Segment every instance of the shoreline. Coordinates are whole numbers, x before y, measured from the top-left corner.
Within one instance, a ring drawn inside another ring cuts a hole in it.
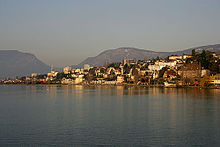
[[[208,87],[192,86],[175,86],[167,87],[163,85],[143,85],[127,84],[62,84],[56,83],[48,84],[44,83],[46,84],[27,84],[21,83],[17,84],[11,83],[13,84],[0,84],[0,86],[5,85],[23,85],[30,86],[28,85],[36,86],[38,85],[43,86],[47,86],[51,85],[54,86],[76,86],[93,87],[105,87],[103,86],[114,87],[120,86],[127,87],[140,87],[155,88],[155,87],[158,88],[185,88],[189,89],[187,88],[202,89],[220,89],[220,87]]]

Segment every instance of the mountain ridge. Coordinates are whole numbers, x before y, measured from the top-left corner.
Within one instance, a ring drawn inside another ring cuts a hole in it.
[[[50,69],[50,67],[41,61],[34,55],[30,53],[24,53],[20,51],[16,50],[0,50],[0,78],[11,77],[22,76],[26,76],[31,74],[32,73],[45,73],[49,71]]]
[[[102,66],[106,63],[120,62],[124,59],[130,59],[143,60],[155,58],[158,56],[163,58],[168,56],[173,55],[192,54],[191,53],[194,48],[197,52],[201,52],[203,49],[212,51],[220,53],[220,44],[217,44],[213,45],[209,45],[197,47],[195,47],[180,51],[166,52],[160,52],[130,47],[122,47],[115,49],[111,49],[103,51],[96,56],[92,57],[89,57],[80,63],[80,64],[72,66],[74,68],[80,68],[84,66],[84,64],[88,64],[92,66]],[[46,73],[50,71],[50,67],[40,60],[33,54],[29,53],[25,53],[18,50],[0,50],[0,79],[7,77],[26,76],[30,75],[32,73]],[[58,68],[56,70],[60,71],[62,69]]]
[[[160,52],[149,50],[135,48],[129,47],[121,47],[116,49],[112,49],[106,50],[98,54],[97,56],[91,57],[86,58],[86,59],[77,65],[73,65],[72,67],[76,68],[81,67],[79,68],[83,67],[84,64],[88,64],[92,66],[103,66],[105,63],[120,62],[125,58],[129,58],[133,59],[142,60],[155,58],[158,56],[162,58],[172,55],[178,55],[187,54],[191,54],[192,50],[195,49],[197,53],[198,52],[202,52],[200,51],[204,50],[202,49],[211,51],[216,52],[220,50],[220,44],[216,44],[212,45],[208,45],[196,47],[194,47],[180,51],[164,52]]]

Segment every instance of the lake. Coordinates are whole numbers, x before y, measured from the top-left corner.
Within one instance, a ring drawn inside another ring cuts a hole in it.
[[[220,89],[175,88],[159,88],[135,87],[113,86],[101,86],[91,87],[59,85],[0,85],[0,146],[95,146],[124,146],[205,146],[220,146]]]

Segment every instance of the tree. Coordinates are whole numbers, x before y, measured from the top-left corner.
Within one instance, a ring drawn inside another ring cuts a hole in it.
[[[196,54],[195,49],[193,49],[192,52],[192,56],[195,56]]]
[[[149,63],[146,63],[144,67],[146,69],[148,69]]]
[[[129,74],[130,70],[130,68],[127,63],[126,65],[125,63],[124,68],[124,74]]]
[[[160,60],[160,57],[158,56],[157,55],[156,60]]]
[[[24,76],[20,78],[20,80],[25,81],[26,79],[26,77]]]
[[[193,60],[191,58],[187,58],[186,60],[186,64],[188,64],[192,62]]]
[[[115,73],[113,69],[111,69],[110,74],[111,75],[115,75]]]
[[[211,73],[215,75],[216,74],[220,73],[220,66],[219,68],[220,63],[220,59],[218,59],[217,62],[213,62],[210,69]]]
[[[218,58],[218,60],[214,58],[211,52],[209,51],[207,51],[203,50],[201,54],[194,55],[192,58],[192,62],[193,61],[201,63],[201,66],[205,69],[207,69],[211,71],[211,74],[215,74],[220,73],[220,67],[219,69],[220,62]],[[188,63],[188,62],[190,59],[185,62]]]
[[[139,79],[139,75],[138,68],[137,70],[134,66],[132,69],[132,74],[134,77],[134,82],[137,83],[138,83]]]
[[[165,72],[168,68],[167,67],[163,67],[159,72],[159,78],[162,78]]]
[[[108,69],[110,67],[116,68],[114,69],[118,69],[119,68],[121,63],[119,62],[115,63],[112,63],[108,65]]]
[[[58,80],[62,80],[65,76],[64,72],[61,72],[57,74],[56,79]]]
[[[101,68],[100,71],[101,73],[105,73],[105,69]]]
[[[89,71],[89,75],[96,76],[96,71],[95,73],[96,69],[97,68],[91,68]]]
[[[171,61],[169,59],[169,57],[168,55],[165,59],[166,63],[167,62]]]

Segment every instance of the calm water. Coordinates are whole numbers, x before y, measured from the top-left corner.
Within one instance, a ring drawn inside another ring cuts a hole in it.
[[[155,88],[113,87],[93,87],[71,86],[57,86],[53,85],[45,86],[40,85],[34,86],[7,85],[5,86],[0,86],[0,146],[31,146],[29,145],[59,146],[152,146],[220,146],[220,90],[178,89],[164,88]]]

